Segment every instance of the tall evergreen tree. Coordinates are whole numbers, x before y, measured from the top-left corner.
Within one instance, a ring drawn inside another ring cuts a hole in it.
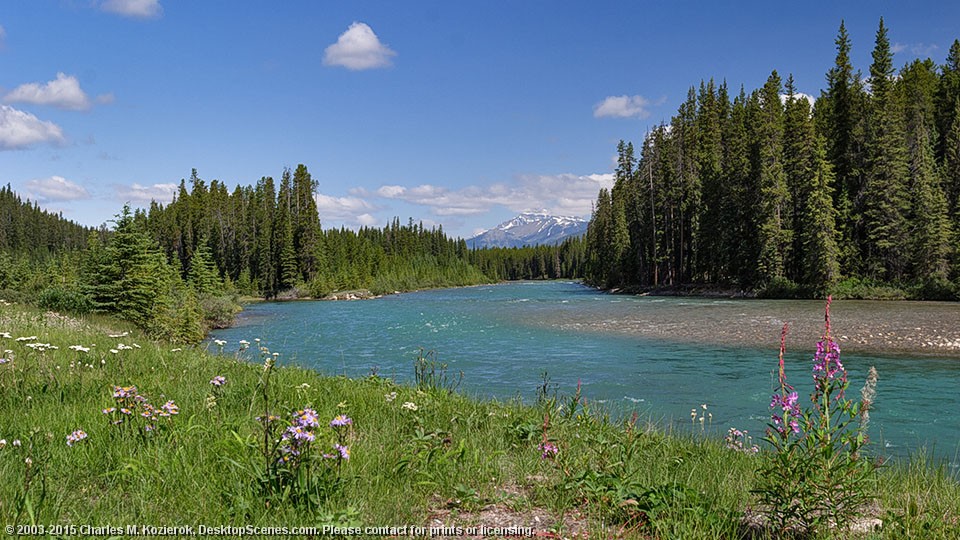
[[[899,280],[903,278],[908,260],[909,232],[907,218],[910,207],[906,183],[909,174],[904,132],[902,98],[899,88],[893,84],[892,54],[886,29],[881,18],[876,37],[870,81],[872,96],[873,123],[870,150],[870,169],[863,197],[865,233],[862,250],[867,260],[867,272],[871,277],[889,280]]]
[[[759,213],[757,222],[759,230],[759,253],[757,268],[759,281],[764,284],[785,276],[784,269],[792,240],[792,232],[788,218],[790,205],[790,194],[787,188],[783,167],[783,111],[780,98],[781,80],[775,70],[757,95],[759,109],[754,128],[755,154],[755,172],[760,190]]]

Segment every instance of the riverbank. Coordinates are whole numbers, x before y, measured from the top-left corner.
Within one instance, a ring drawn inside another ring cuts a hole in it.
[[[615,424],[593,414],[589,396],[575,396],[572,387],[535,403],[477,401],[446,391],[439,376],[418,379],[419,385],[405,386],[377,376],[348,380],[290,366],[264,342],[225,343],[217,355],[148,340],[122,323],[55,316],[17,305],[0,307],[0,349],[8,361],[0,364],[0,478],[0,520],[7,526],[59,527],[66,531],[105,524],[195,527],[227,523],[241,527],[393,527],[428,536],[433,526],[437,535],[500,538],[510,531],[551,538],[734,538],[742,532],[756,505],[751,493],[760,457],[696,433],[673,434],[638,418]],[[871,538],[955,538],[960,531],[960,485],[919,453],[913,461],[881,468],[869,517],[882,520],[883,528]],[[310,460],[278,469],[294,439],[281,436],[289,422],[300,422],[313,440],[296,448]],[[264,427],[275,423],[274,436],[264,438]]]
[[[567,315],[564,321],[553,320],[549,323],[570,330],[620,333],[683,342],[712,343],[767,348],[778,340],[783,324],[789,324],[788,349],[805,348],[818,339],[823,322],[809,316],[822,304],[822,300],[798,300],[780,301],[757,298],[741,291],[691,286],[638,292],[634,290],[613,290],[608,293],[635,298],[636,308],[629,316],[615,321],[600,320],[587,316]],[[903,300],[892,301],[843,299],[834,301],[836,320],[834,332],[843,350],[860,354],[914,354],[943,357],[960,358],[960,304],[953,302]],[[643,305],[657,301],[658,297],[681,297],[687,309],[647,311]]]

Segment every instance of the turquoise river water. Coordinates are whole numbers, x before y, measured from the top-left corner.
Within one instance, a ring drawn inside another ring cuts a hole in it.
[[[413,380],[413,361],[420,347],[435,351],[451,372],[465,373],[460,391],[482,398],[533,400],[545,370],[562,395],[571,395],[580,380],[586,399],[616,416],[637,412],[669,429],[694,429],[689,413],[705,404],[713,419],[705,427],[720,436],[730,427],[749,430],[758,443],[769,417],[770,397],[775,388],[780,329],[784,321],[797,326],[791,333],[786,359],[788,378],[803,398],[812,391],[811,360],[823,318],[823,302],[627,296],[606,294],[573,282],[527,282],[416,292],[363,301],[257,303],[247,307],[233,328],[215,331],[210,338],[226,340],[225,352],[235,351],[239,340],[259,338],[286,363],[296,363],[324,373],[363,377],[374,371],[403,383]],[[834,333],[844,350],[841,357],[849,372],[851,396],[857,396],[871,364],[881,375],[869,430],[875,451],[888,457],[904,457],[922,446],[956,470],[960,461],[960,351],[956,347],[960,306],[952,303],[834,302]],[[895,345],[922,341],[915,351]],[[935,357],[924,348],[940,346]]]

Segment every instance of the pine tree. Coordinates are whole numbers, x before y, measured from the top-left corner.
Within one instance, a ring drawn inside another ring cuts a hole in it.
[[[833,175],[832,166],[826,158],[825,144],[822,138],[816,140],[813,173],[810,177],[800,218],[799,232],[804,259],[803,283],[813,291],[821,295],[827,293],[840,277],[840,251],[836,242],[837,235],[831,187],[833,183]]]
[[[864,233],[862,221],[863,211],[861,204],[867,166],[866,141],[866,96],[860,80],[860,73],[854,71],[850,58],[851,42],[842,20],[836,40],[837,54],[834,67],[827,74],[828,89],[817,102],[816,111],[820,133],[825,136],[827,143],[827,156],[833,166],[835,177],[833,193],[838,219],[838,227],[841,237],[841,249],[843,264],[852,271],[857,271],[861,263],[860,247]]]
[[[882,18],[877,33],[870,80],[872,94],[873,124],[869,150],[871,160],[867,183],[864,189],[864,213],[865,235],[863,246],[866,270],[871,277],[895,281],[903,279],[908,259],[909,234],[907,217],[910,207],[905,181],[909,174],[904,134],[902,97],[893,83],[892,53]]]
[[[758,279],[762,285],[785,276],[784,269],[792,239],[792,233],[788,219],[791,195],[787,189],[783,166],[783,111],[780,98],[781,80],[775,70],[758,93],[759,114],[754,125],[756,150],[755,172],[760,190],[758,223],[759,227],[759,256],[757,262]]]

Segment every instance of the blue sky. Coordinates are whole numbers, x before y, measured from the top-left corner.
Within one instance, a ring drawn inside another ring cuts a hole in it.
[[[529,209],[586,217],[600,187],[610,185],[618,139],[640,142],[648,128],[670,118],[690,87],[704,78],[726,79],[733,89],[760,87],[772,69],[794,75],[799,91],[817,96],[835,56],[834,40],[842,18],[852,39],[854,66],[867,72],[878,19],[885,17],[898,66],[921,56],[942,63],[953,40],[960,37],[960,2],[853,2],[809,3],[456,1],[270,2],[139,0],[0,0],[0,182],[51,210],[88,226],[107,222],[127,201],[136,207],[171,200],[176,185],[196,167],[201,178],[246,185],[304,163],[319,183],[318,203],[323,226],[384,225],[395,216],[443,225],[447,233],[467,237]]]

